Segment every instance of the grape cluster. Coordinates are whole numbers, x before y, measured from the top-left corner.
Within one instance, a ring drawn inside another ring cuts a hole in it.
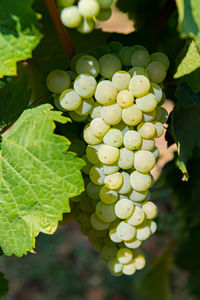
[[[58,0],[58,4],[61,8],[61,15],[60,15],[62,23],[67,27],[72,28],[76,28],[79,32],[84,34],[89,33],[95,28],[95,21],[105,21],[110,18],[112,13],[111,6],[114,0],[80,0],[76,6],[75,4],[76,0]]]
[[[159,138],[164,132],[163,125],[166,121],[168,116],[167,111],[161,107],[165,100],[165,95],[162,89],[162,83],[166,75],[169,64],[167,56],[161,52],[157,52],[150,55],[145,47],[138,45],[124,47],[117,42],[112,42],[109,46],[113,53],[104,54],[98,59],[90,55],[81,54],[74,56],[71,62],[72,70],[68,71],[57,70],[50,73],[47,79],[47,86],[54,93],[56,108],[69,112],[70,117],[77,122],[86,122],[83,132],[83,138],[87,144],[86,153],[83,157],[86,164],[83,170],[86,180],[86,190],[84,194],[78,197],[72,198],[72,216],[79,222],[82,233],[86,235],[107,265],[112,274],[117,276],[122,274],[131,275],[145,266],[145,257],[140,247],[145,240],[156,231],[156,224],[154,220],[157,215],[157,206],[150,199],[150,193],[149,189],[153,183],[153,178],[150,172],[154,167],[158,158],[159,152],[155,144],[155,138]]]

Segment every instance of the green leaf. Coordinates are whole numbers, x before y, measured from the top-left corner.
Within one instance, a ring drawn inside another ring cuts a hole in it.
[[[59,220],[62,220],[62,213],[70,211],[69,202],[69,198],[79,195],[83,191],[84,187],[83,181],[80,170],[84,165],[83,161],[70,152],[66,152],[69,147],[70,143],[66,138],[52,133],[55,127],[54,121],[64,123],[69,119],[61,116],[61,112],[51,111],[51,105],[47,104],[34,108],[25,110],[12,128],[2,135],[1,156],[1,173],[0,196],[1,205],[0,210],[0,245],[5,255],[13,254],[20,256],[32,250],[35,245],[35,238],[40,232],[51,234],[56,230]]]
[[[199,50],[200,52],[200,18],[199,14],[200,8],[200,1],[198,0],[176,0],[177,8],[178,8],[179,18],[178,28],[183,38],[189,37],[194,39],[196,43]]]
[[[7,294],[8,292],[8,279],[7,281],[4,277],[4,275],[1,271],[0,273],[0,298],[1,298]]]
[[[17,119],[23,111],[28,105],[30,98],[30,92],[27,87],[27,80],[26,76],[22,76],[17,78],[6,84],[5,84],[4,88],[0,89],[0,130],[1,130],[6,126]]]
[[[31,7],[33,0],[22,0],[18,1],[12,0],[1,0],[0,13],[0,78],[6,75],[11,76],[17,74],[16,63],[21,60],[24,60],[31,57],[32,51],[38,44],[41,38],[41,34],[37,28],[38,24],[37,16],[34,12]]]

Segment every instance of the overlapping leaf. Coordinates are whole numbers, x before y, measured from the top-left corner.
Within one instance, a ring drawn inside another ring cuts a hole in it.
[[[62,214],[69,211],[69,198],[80,194],[83,190],[83,182],[80,170],[84,163],[71,152],[66,152],[71,143],[64,137],[53,134],[55,126],[54,121],[64,123],[68,120],[59,113],[51,110],[51,105],[47,104],[35,108],[28,109],[24,112],[12,128],[2,135],[1,156],[1,165],[0,200],[1,204],[0,209],[0,245],[7,256],[13,254],[20,256],[32,250],[35,245],[35,238],[40,232],[49,233],[53,233],[57,227],[58,221],[62,219]]]

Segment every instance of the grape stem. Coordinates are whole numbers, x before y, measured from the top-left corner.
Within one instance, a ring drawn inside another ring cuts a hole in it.
[[[60,14],[57,7],[55,0],[44,0],[50,16],[58,34],[65,51],[67,56],[70,61],[71,59],[75,53],[75,50],[69,35],[65,27],[62,23],[60,19]]]

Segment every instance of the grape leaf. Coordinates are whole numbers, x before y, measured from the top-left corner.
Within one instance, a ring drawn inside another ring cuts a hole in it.
[[[32,250],[35,245],[35,237],[41,232],[49,234],[53,233],[56,229],[59,220],[62,220],[62,213],[70,211],[69,204],[69,198],[78,195],[83,191],[84,187],[83,181],[80,170],[84,164],[82,160],[76,157],[74,153],[66,152],[69,147],[70,143],[66,138],[52,133],[55,127],[54,121],[64,123],[69,119],[61,116],[61,112],[51,111],[52,106],[48,103],[34,108],[25,110],[18,120],[15,123],[12,128],[2,135],[1,154],[1,172],[0,195],[1,206],[0,209],[0,245],[5,255],[13,254],[20,256]]]
[[[200,18],[199,14],[200,8],[200,1],[198,0],[176,0],[179,16],[178,28],[183,38],[190,37],[194,39],[197,45],[199,52],[200,50]]]
[[[0,274],[0,298],[1,298],[7,294],[8,290],[8,280],[4,278],[4,275],[1,271]]]
[[[0,88],[0,130],[1,130],[7,125],[16,120],[22,112],[28,105],[30,98],[30,93],[28,89],[26,88],[27,84],[27,80],[26,76],[22,76],[17,78],[6,84],[5,85],[1,90]]]
[[[11,76],[17,73],[16,67],[16,63],[21,60],[24,60],[31,57],[32,50],[37,46],[42,36],[37,28],[38,24],[38,17],[34,12],[31,7],[33,0],[22,0],[18,1],[12,0],[1,0],[0,9],[0,78],[6,75]]]

